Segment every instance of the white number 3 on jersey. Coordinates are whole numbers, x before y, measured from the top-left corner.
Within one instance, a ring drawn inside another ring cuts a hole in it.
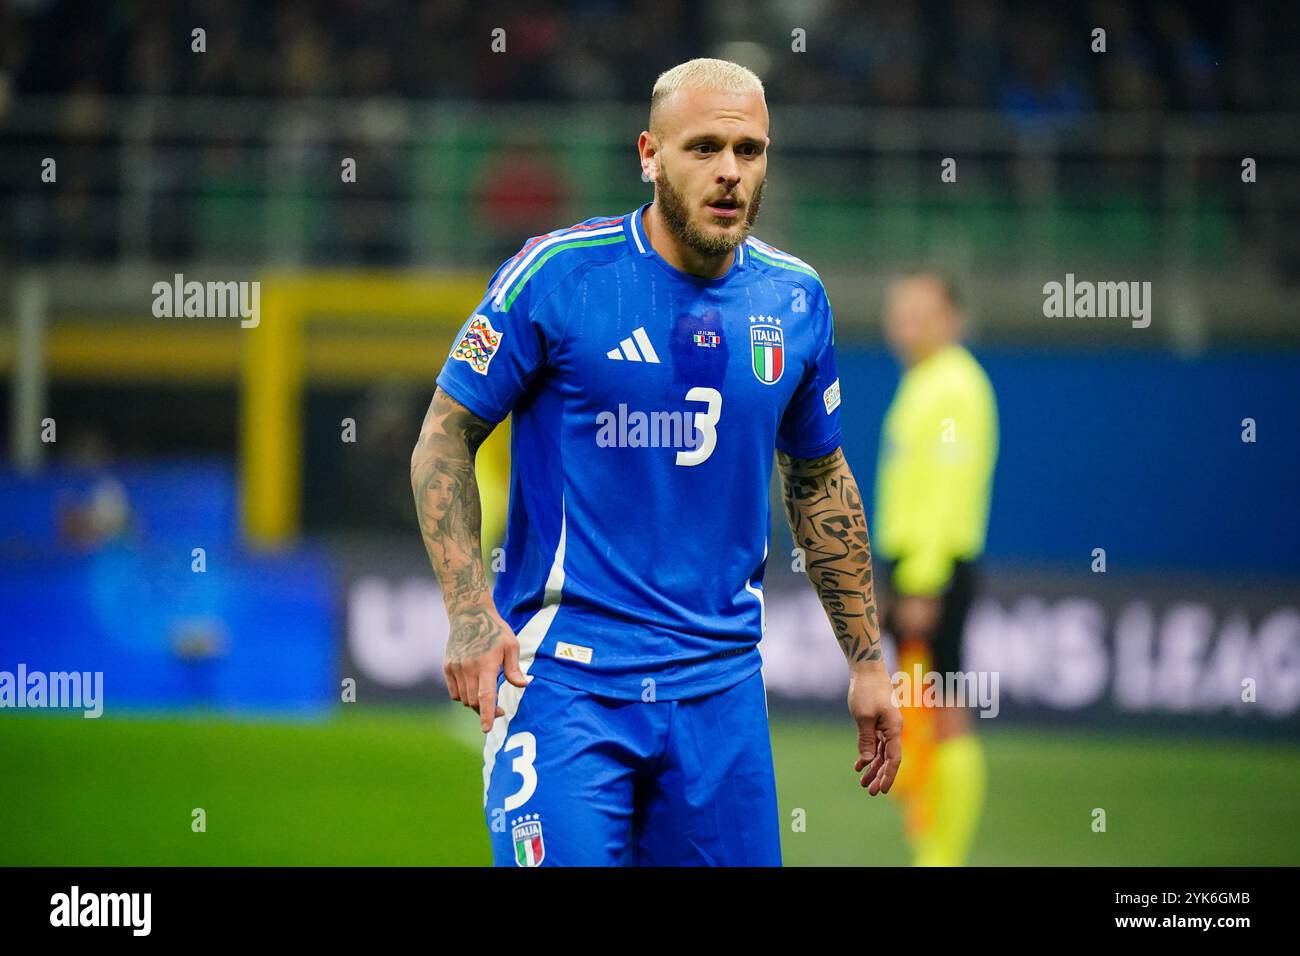
[[[695,466],[707,460],[715,448],[717,439],[716,425],[720,417],[722,402],[722,396],[718,390],[710,387],[697,386],[690,389],[684,398],[688,401],[706,402],[706,411],[694,413],[694,427],[699,437],[699,442],[696,448],[689,451],[677,451],[675,462],[679,466]]]
[[[536,757],[536,737],[530,732],[522,731],[509,736],[502,749],[503,754],[521,747],[523,753],[512,760],[512,770],[523,778],[523,783],[519,790],[504,799],[504,811],[508,813],[526,803],[532,796],[536,789],[538,780],[534,764]]]

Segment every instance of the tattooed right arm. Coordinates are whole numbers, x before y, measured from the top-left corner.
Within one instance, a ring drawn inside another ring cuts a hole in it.
[[[503,664],[512,683],[522,686],[523,676],[518,669],[518,644],[513,633],[498,614],[489,590],[481,552],[481,507],[474,462],[479,447],[496,426],[474,414],[438,387],[425,416],[419,439],[411,455],[411,480],[423,541],[442,590],[450,625],[444,670],[451,697],[479,711],[486,732],[490,727],[496,707],[496,675]]]
[[[449,615],[482,603],[488,592],[481,554],[481,507],[475,471],[475,458],[478,448],[495,426],[470,412],[439,388],[435,391],[411,459],[411,477],[419,523],[427,552],[440,583]]]

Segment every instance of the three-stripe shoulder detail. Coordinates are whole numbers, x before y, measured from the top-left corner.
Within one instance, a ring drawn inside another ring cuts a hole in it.
[[[746,244],[749,248],[752,257],[769,265],[802,273],[821,281],[820,276],[814,268],[804,261],[751,236],[746,239]]]
[[[534,238],[507,264],[490,293],[495,311],[507,311],[531,278],[557,255],[571,250],[623,243],[626,238],[623,226],[623,216],[615,219],[583,224]]]

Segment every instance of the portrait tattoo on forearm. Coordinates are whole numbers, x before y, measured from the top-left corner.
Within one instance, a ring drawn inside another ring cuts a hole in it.
[[[429,557],[442,586],[449,611],[474,602],[486,592],[487,584],[481,554],[481,507],[474,467],[474,454],[495,426],[467,410],[439,388],[433,396],[412,458],[411,478],[419,524]]]

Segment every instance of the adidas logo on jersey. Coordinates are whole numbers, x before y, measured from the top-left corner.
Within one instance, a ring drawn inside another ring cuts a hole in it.
[[[622,340],[618,348],[612,349],[606,354],[608,358],[614,360],[626,360],[636,362],[643,361],[653,364],[659,364],[660,360],[643,327],[637,327],[631,336]]]

